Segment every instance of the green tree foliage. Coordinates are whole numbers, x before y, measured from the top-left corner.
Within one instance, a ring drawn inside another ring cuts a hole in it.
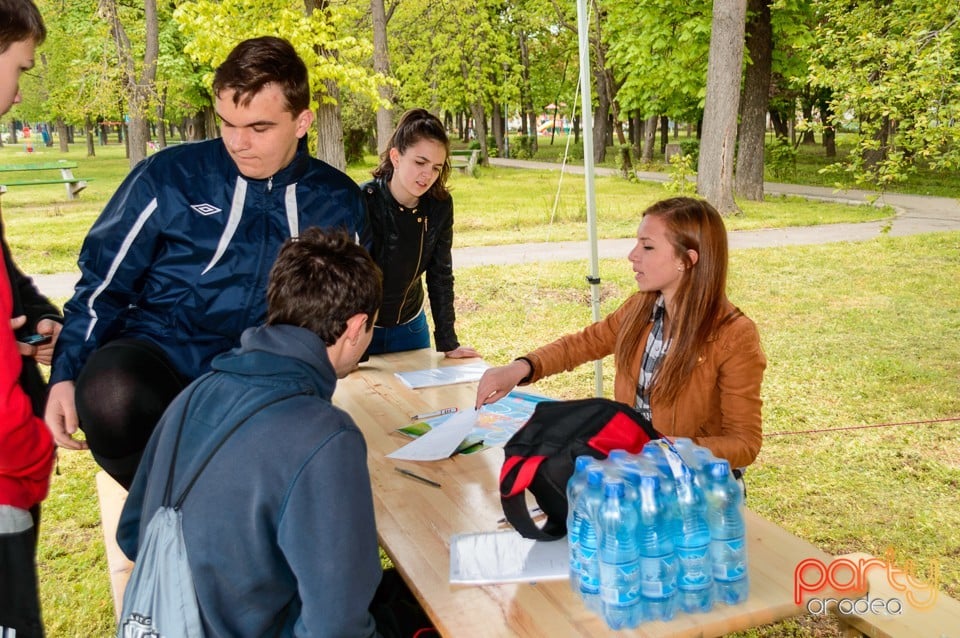
[[[960,123],[960,4],[931,3],[924,0],[899,0],[850,3],[843,0],[818,0],[816,6],[820,21],[815,30],[816,48],[813,53],[809,76],[810,82],[831,92],[832,125],[856,129],[858,133],[857,152],[841,167],[858,183],[881,187],[905,179],[920,162],[935,168],[954,169],[960,166],[960,149],[957,145]]]
[[[163,106],[165,121],[177,123],[183,118],[192,116],[211,103],[209,84],[204,83],[210,71],[209,66],[196,64],[193,59],[184,53],[185,39],[173,17],[173,5],[165,5],[160,8],[159,50],[156,93]]]
[[[354,26],[359,20],[358,10],[347,5],[338,5],[329,11],[314,11],[309,17],[305,12],[303,3],[286,0],[261,0],[254,5],[244,0],[226,0],[222,2],[200,0],[180,4],[173,15],[184,36],[184,50],[196,62],[207,67],[203,85],[210,86],[212,79],[212,69],[225,59],[230,50],[242,40],[263,35],[276,35],[292,42],[309,69],[313,89],[320,92],[320,99],[329,102],[332,98],[323,92],[322,81],[330,80],[356,94],[367,96],[373,109],[380,102],[377,91],[378,77],[368,70],[367,62],[373,54],[369,36],[358,34]],[[320,50],[328,51],[331,55],[321,55]]]
[[[698,119],[703,107],[710,37],[712,1],[706,0],[679,1],[673,0],[653,0],[641,3],[618,0],[605,2],[607,24],[605,30],[609,45],[607,60],[615,75],[622,84],[617,94],[622,112],[639,112],[642,118],[664,114],[682,120]]]
[[[108,25],[96,17],[97,2],[90,0],[70,0],[66,3],[48,1],[40,1],[38,5],[43,15],[48,32],[47,40],[39,50],[36,70],[22,79],[23,102],[19,107],[19,116],[34,121],[53,121],[59,118],[70,124],[81,126],[89,115],[94,121],[98,117],[114,120],[120,119],[122,111],[121,81]]]

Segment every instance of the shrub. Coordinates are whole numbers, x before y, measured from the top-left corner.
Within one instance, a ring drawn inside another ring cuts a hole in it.
[[[796,148],[787,140],[777,137],[765,146],[765,164],[771,175],[777,179],[782,179],[794,176],[796,172],[798,152]]]
[[[681,148],[682,153],[684,156],[688,156],[692,158],[691,163],[692,167],[698,164],[700,140],[695,138],[686,138],[688,139],[683,139],[678,142]]]
[[[533,157],[532,142],[532,137],[525,135],[520,135],[510,138],[509,147],[509,153],[513,158],[520,159],[530,159]]]

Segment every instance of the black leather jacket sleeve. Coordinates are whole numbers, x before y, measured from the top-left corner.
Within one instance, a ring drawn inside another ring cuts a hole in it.
[[[443,214],[437,215],[438,219],[431,230],[436,234],[434,248],[428,262],[426,273],[427,288],[435,327],[434,335],[437,351],[444,352],[455,350],[460,345],[455,332],[454,279],[452,261],[453,223],[453,205],[452,198],[438,204],[444,209]]]

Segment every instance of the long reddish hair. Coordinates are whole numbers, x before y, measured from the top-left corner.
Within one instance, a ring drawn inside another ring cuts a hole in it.
[[[721,325],[734,317],[723,312],[727,304],[726,285],[728,262],[727,232],[720,214],[707,201],[686,197],[677,197],[656,202],[644,211],[643,216],[651,215],[659,217],[665,223],[667,239],[687,268],[675,294],[671,317],[671,345],[655,373],[651,390],[651,399],[668,403],[675,401],[691,374],[705,345]],[[619,374],[630,374],[629,361],[635,360],[630,354],[646,346],[640,339],[652,318],[653,308],[659,296],[660,291],[649,291],[627,320],[619,338],[617,352],[625,355],[618,357]],[[697,252],[699,258],[694,265],[688,253],[689,249]]]

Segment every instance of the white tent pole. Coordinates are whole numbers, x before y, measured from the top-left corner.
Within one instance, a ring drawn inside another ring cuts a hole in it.
[[[592,132],[592,111],[591,70],[589,56],[589,17],[586,0],[577,0],[579,57],[580,68],[582,129],[588,236],[591,254],[590,274],[586,277],[591,287],[591,303],[594,323],[600,320],[600,285],[594,185],[594,166]],[[602,360],[595,361],[595,395],[599,397],[603,395]]]

